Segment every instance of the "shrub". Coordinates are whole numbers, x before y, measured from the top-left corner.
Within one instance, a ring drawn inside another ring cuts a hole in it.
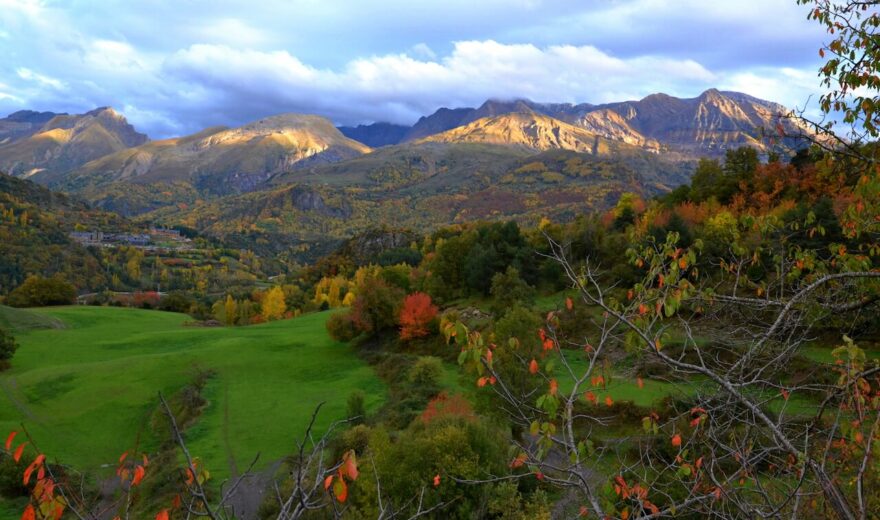
[[[358,336],[359,332],[353,320],[350,312],[339,312],[332,315],[328,320],[326,324],[327,331],[332,339],[343,342],[348,342]]]
[[[12,334],[4,329],[0,327],[0,371],[7,369],[10,365],[10,362],[18,346]]]
[[[45,278],[38,276],[29,276],[22,284],[11,292],[7,299],[7,304],[14,307],[34,307],[39,306],[64,305],[74,303],[76,296],[76,290],[71,284],[59,278]]]
[[[363,391],[359,390],[354,390],[349,396],[347,402],[347,417],[351,420],[353,424],[360,424],[364,422],[366,418],[365,396]]]

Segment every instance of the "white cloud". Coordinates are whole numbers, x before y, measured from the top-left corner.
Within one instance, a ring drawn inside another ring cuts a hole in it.
[[[456,42],[450,55],[437,59],[420,59],[402,53],[354,60],[339,70],[319,69],[307,65],[285,51],[266,52],[237,50],[226,46],[200,44],[176,53],[165,63],[162,71],[177,80],[202,89],[202,102],[215,109],[234,100],[264,100],[283,110],[323,112],[344,123],[389,119],[407,123],[439,106],[476,105],[492,97],[508,98],[523,97],[545,101],[591,102],[617,100],[631,92],[640,97],[654,92],[691,90],[695,93],[712,85],[717,76],[694,61],[647,56],[626,60],[611,56],[591,46],[551,46],[543,48],[528,44],[508,45],[489,40]],[[396,105],[395,113],[387,114],[388,105]]]
[[[575,0],[384,0],[375,3],[356,0],[271,0],[247,3],[211,0],[91,3],[30,0],[0,0],[0,76],[7,85],[0,89],[0,114],[23,108],[76,112],[107,104],[121,108],[138,127],[156,137],[189,132],[212,124],[240,124],[269,114],[290,111],[318,113],[345,124],[382,120],[409,123],[441,106],[476,106],[488,98],[526,97],[538,101],[586,102],[597,103],[639,98],[655,92],[691,97],[710,87],[737,90],[790,105],[802,105],[818,88],[815,25],[804,20],[805,11],[791,0],[744,0],[732,2],[633,0],[586,2]]]
[[[64,84],[59,80],[33,71],[27,68],[21,67],[16,70],[17,75],[22,79],[55,89],[60,90],[64,88]]]

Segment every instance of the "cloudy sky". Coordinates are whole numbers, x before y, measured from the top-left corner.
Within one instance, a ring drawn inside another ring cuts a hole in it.
[[[476,106],[488,98],[524,97],[537,101],[598,103],[640,98],[657,91],[690,98],[711,87],[738,91],[801,108],[818,94],[818,49],[825,36],[819,26],[806,20],[807,8],[789,0],[327,0],[0,0],[0,116],[23,108],[81,113],[97,106],[111,105],[153,138],[185,134],[210,125],[235,125],[280,112],[320,113],[340,125],[385,121],[408,124],[441,106]]]

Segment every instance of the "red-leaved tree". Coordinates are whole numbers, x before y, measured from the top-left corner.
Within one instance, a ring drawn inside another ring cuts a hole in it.
[[[401,327],[400,338],[403,340],[409,340],[414,338],[426,336],[430,333],[429,326],[436,317],[438,313],[438,308],[433,304],[429,295],[421,292],[417,292],[407,296],[404,300],[400,316],[400,323]]]

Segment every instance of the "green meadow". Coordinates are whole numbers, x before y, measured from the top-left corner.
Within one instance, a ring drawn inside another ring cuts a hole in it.
[[[318,403],[325,402],[317,422],[319,430],[345,415],[347,397],[357,388],[365,392],[368,409],[375,409],[384,401],[385,387],[370,367],[356,356],[352,347],[329,339],[324,324],[330,313],[319,313],[261,325],[233,328],[207,328],[186,326],[189,316],[164,312],[108,307],[58,307],[23,311],[0,307],[0,319],[13,328],[20,347],[9,370],[0,375],[0,434],[25,426],[40,448],[49,457],[87,470],[114,464],[120,453],[135,448],[150,453],[160,444],[150,426],[150,419],[157,407],[159,391],[171,396],[190,382],[198,369],[214,372],[202,393],[209,402],[198,419],[185,433],[189,447],[217,477],[244,470],[258,452],[261,468],[293,451]]]

